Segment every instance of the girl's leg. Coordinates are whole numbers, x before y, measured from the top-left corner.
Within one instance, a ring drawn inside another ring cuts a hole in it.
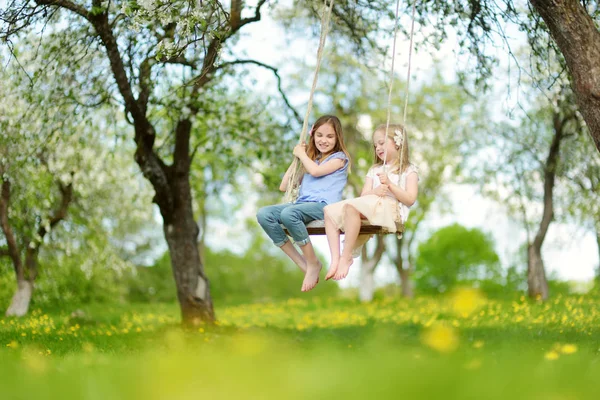
[[[317,284],[319,280],[319,276],[322,266],[315,253],[311,242],[309,241],[308,243],[300,247],[306,260],[307,270],[302,284],[301,291],[305,292],[313,289]]]
[[[303,271],[306,272],[306,261],[291,242],[290,242],[281,225],[281,212],[292,205],[288,203],[280,205],[267,206],[260,209],[257,214],[257,218],[258,222],[277,247],[280,247],[285,254]]]
[[[304,272],[306,272],[306,265],[307,263],[304,257],[300,254],[295,246],[288,239],[284,245],[280,247],[289,258]]]
[[[331,206],[324,207],[324,213],[325,229],[330,250],[331,259],[331,263],[327,274],[325,278],[327,280],[331,279],[336,273],[340,257],[340,232],[335,222],[330,214],[331,212]]]
[[[352,250],[356,242],[360,231],[361,223],[361,213],[348,203],[344,208],[344,233],[345,231],[344,247],[341,255],[336,274],[333,279],[338,280],[345,278],[351,265],[353,264]]]
[[[323,219],[323,209],[326,203],[317,203],[312,202],[308,203],[297,203],[283,210],[280,217],[283,224],[288,230],[290,234],[300,248],[306,261],[306,274],[301,291],[309,291],[318,283],[319,275],[322,266],[315,253],[306,228],[306,224],[314,220]]]

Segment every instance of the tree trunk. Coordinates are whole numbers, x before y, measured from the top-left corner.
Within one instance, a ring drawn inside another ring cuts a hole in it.
[[[413,298],[414,294],[412,282],[410,278],[411,276],[411,272],[410,268],[402,269],[402,268],[398,270],[400,276],[401,284],[401,291],[402,297],[407,298]]]
[[[529,0],[533,6],[541,16],[547,25],[551,35],[564,56],[572,78],[572,86],[581,114],[586,122],[597,149],[600,150],[600,32],[590,16],[579,0]]]
[[[158,204],[163,220],[163,230],[168,245],[182,317],[182,322],[186,325],[196,325],[202,322],[213,323],[215,318],[208,280],[204,273],[197,243],[199,230],[194,218],[192,208],[192,195],[189,181],[191,165],[190,138],[192,124],[189,119],[183,119],[178,122],[175,131],[175,142],[172,165],[167,165],[154,150],[156,131],[146,115],[148,98],[151,91],[151,61],[146,59],[146,67],[140,70],[140,96],[136,100],[117,45],[117,39],[114,35],[106,13],[88,17],[105,46],[115,80],[125,103],[125,111],[132,116],[135,133],[136,150],[135,159],[145,178],[149,180],[155,191],[154,203]],[[214,61],[221,42],[212,40],[210,46],[210,52],[206,56],[202,70],[205,74],[202,82],[210,81],[209,72],[214,70]],[[196,87],[201,84],[196,82]]]
[[[363,262],[360,272],[359,298],[361,302],[370,302],[373,300],[375,287],[374,284],[374,272],[376,264],[371,259],[367,262]]]
[[[173,273],[177,289],[177,294],[180,306],[183,323],[189,325],[197,325],[203,322],[213,322],[215,318],[208,280],[204,273],[197,244],[198,228],[194,220],[190,203],[190,207],[185,206],[180,209],[175,209],[173,215],[169,217],[170,223],[164,223],[164,233],[169,249]]]
[[[543,300],[548,298],[549,291],[543,261],[541,255],[541,248],[532,244],[528,246],[528,293],[530,298],[539,298]]]
[[[565,124],[574,117],[570,115],[562,117],[559,111],[553,113],[553,125],[554,135],[544,167],[544,203],[542,217],[539,227],[533,242],[528,247],[528,293],[530,297],[546,300],[548,296],[548,287],[543,260],[541,256],[541,249],[549,227],[554,215],[553,204],[553,188],[555,184],[556,171],[561,141],[564,136]]]
[[[27,313],[33,292],[33,286],[38,273],[38,256],[40,247],[47,232],[46,227],[42,225],[38,229],[37,234],[38,238],[34,241],[24,238],[22,247],[25,248],[25,260],[23,264],[21,257],[22,252],[17,241],[17,237],[8,218],[8,212],[11,199],[11,184],[9,179],[3,179],[0,195],[0,226],[7,242],[7,248],[1,250],[0,254],[10,256],[14,267],[17,284],[17,289],[6,312],[6,316],[22,316]],[[71,183],[66,186],[59,182],[58,186],[62,196],[58,207],[48,219],[51,229],[66,217],[68,208],[73,199],[73,187]],[[0,174],[4,173],[0,167]]]
[[[215,319],[212,300],[209,288],[209,282],[205,274],[198,246],[199,229],[193,215],[192,194],[190,183],[190,170],[189,137],[192,125],[190,121],[183,120],[178,123],[176,130],[176,140],[173,165],[169,167],[162,167],[163,171],[167,177],[168,186],[154,185],[156,192],[155,201],[160,207],[164,222],[163,227],[171,258],[172,267],[177,289],[177,294],[181,310],[183,323],[187,325],[197,325],[203,322],[212,323]],[[146,163],[141,163],[148,167],[147,160],[156,156],[152,151],[139,145],[138,151],[144,151]]]
[[[411,270],[410,265],[406,268],[404,268],[404,263],[402,255],[402,249],[404,241],[404,235],[402,237],[396,240],[397,248],[397,256],[395,261],[396,268],[399,274],[400,279],[401,293],[402,297],[409,298],[414,297],[414,294],[411,281],[410,282]]]
[[[360,275],[359,298],[361,302],[369,302],[373,300],[375,287],[374,280],[374,272],[385,251],[385,244],[383,235],[376,235],[376,248],[371,258],[367,255],[366,242],[361,251],[361,260],[362,262]]]
[[[6,312],[6,316],[14,316],[19,317],[24,316],[28,312],[30,301],[32,297],[33,289],[33,283],[27,280],[19,280],[17,283],[17,290],[12,298],[11,303]]]

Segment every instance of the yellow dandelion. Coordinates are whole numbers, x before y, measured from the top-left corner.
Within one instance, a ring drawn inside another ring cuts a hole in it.
[[[19,347],[19,346],[18,342],[17,342],[13,340],[13,341],[9,342],[11,343],[6,344],[6,348],[7,347],[15,349]]]
[[[478,349],[483,347],[484,346],[484,342],[480,340],[473,342],[473,347]]]
[[[566,354],[573,354],[573,353],[577,352],[578,349],[576,345],[572,344],[565,344],[560,347],[560,349],[561,353]]]
[[[462,317],[466,317],[475,312],[483,305],[485,298],[478,289],[472,288],[458,288],[451,295],[452,308],[454,313]]]
[[[458,347],[459,341],[457,333],[452,327],[440,323],[432,326],[424,331],[421,337],[421,341],[426,345],[437,351],[445,353],[454,351]]]
[[[548,360],[555,360],[559,358],[559,354],[555,351],[550,351],[546,353],[544,357]]]

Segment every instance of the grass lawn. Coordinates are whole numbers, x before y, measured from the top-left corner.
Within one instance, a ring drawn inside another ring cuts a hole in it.
[[[176,304],[140,305],[97,305],[81,307],[81,313],[33,311],[26,319],[0,318],[0,393],[2,399],[168,399],[362,398],[368,398],[553,399],[597,398],[600,391],[600,302],[598,298],[582,296],[557,296],[542,304],[519,298],[508,300],[490,300],[471,290],[463,290],[447,296],[423,297],[412,300],[385,299],[366,304],[340,299],[295,299],[284,302],[252,304],[217,308],[218,325],[180,330],[178,308]]]

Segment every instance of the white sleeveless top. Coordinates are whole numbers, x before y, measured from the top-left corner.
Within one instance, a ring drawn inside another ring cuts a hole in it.
[[[405,190],[406,190],[406,181],[409,174],[414,173],[418,175],[418,168],[413,164],[409,164],[406,170],[400,175],[397,173],[388,173],[388,177],[392,183]],[[384,172],[384,165],[377,165],[370,168],[366,176],[373,179],[373,190],[382,184],[381,183],[377,174]],[[403,222],[407,220],[409,213],[409,207],[397,200],[391,192],[387,195],[398,202],[398,208],[399,214]]]

